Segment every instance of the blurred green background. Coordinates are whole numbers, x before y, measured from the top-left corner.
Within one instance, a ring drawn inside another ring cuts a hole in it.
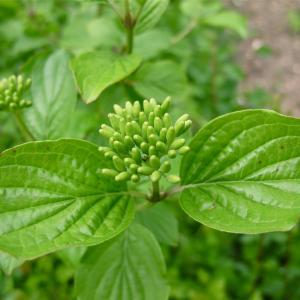
[[[76,111],[72,116],[72,125],[60,136],[79,137],[101,144],[102,140],[98,134],[99,127],[113,103],[141,99],[150,95],[160,100],[170,94],[174,99],[173,115],[189,112],[193,120],[194,132],[211,119],[225,113],[246,108],[268,108],[294,115],[299,115],[298,91],[300,70],[300,4],[295,1],[276,0],[270,1],[172,0],[156,26],[135,36],[133,52],[142,57],[143,63],[140,69],[129,77],[105,90],[96,103],[86,106],[78,96]],[[174,229],[169,232],[169,246],[162,245],[168,268],[168,279],[172,289],[170,299],[186,300],[265,299],[300,299],[300,235],[297,227],[290,232],[258,235],[234,235],[215,231],[196,223],[174,206],[172,210],[176,217]],[[0,0],[0,78],[13,74],[31,73],[35,63],[44,59],[59,49],[64,49],[70,58],[86,51],[104,49],[117,53],[122,52],[126,43],[126,36],[118,17],[107,1],[71,0]],[[11,275],[5,275],[1,268],[9,270],[0,252],[0,299],[5,300],[60,300],[75,299],[73,289],[74,273],[85,249],[68,249],[24,264],[13,271]],[[10,115],[0,112],[0,152],[23,141]]]

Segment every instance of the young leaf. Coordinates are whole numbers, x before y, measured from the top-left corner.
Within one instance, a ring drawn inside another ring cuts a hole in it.
[[[257,233],[283,230],[287,230],[294,226],[300,215],[300,120],[289,117],[267,110],[247,110],[233,113],[222,116],[210,122],[199,131],[190,144],[191,151],[184,157],[181,167],[181,176],[183,185],[183,190],[180,201],[182,208],[194,219],[210,227],[220,230],[239,233]]]
[[[157,61],[159,62],[145,64],[135,73],[133,81],[133,86],[138,93],[142,96],[146,98],[153,97],[157,99],[163,99],[171,94],[175,98],[180,97],[184,94],[187,82],[186,76],[184,72],[179,65],[171,61],[165,60],[163,61]]]
[[[238,34],[243,38],[246,38],[248,33],[247,28],[247,23],[245,18],[237,12],[228,10],[229,11],[222,11],[215,14],[211,16],[209,16],[203,20],[203,23],[210,26],[228,29],[235,31]]]
[[[125,232],[114,239],[96,247],[90,248],[84,257],[75,279],[75,288],[80,300],[86,299],[93,300],[100,299],[113,300],[117,299],[128,300],[166,300],[168,297],[169,289],[166,282],[166,270],[164,260],[159,245],[150,231],[141,225],[132,224]]]
[[[107,51],[98,51],[96,52],[91,52],[83,54],[73,60],[71,65],[78,87],[83,99],[86,103],[90,103],[96,100],[99,96],[106,88],[115,83],[120,81],[130,75],[139,65],[141,61],[139,57],[135,55],[120,56]]]
[[[154,234],[158,241],[167,245],[173,246],[177,246],[179,236],[178,229],[178,222],[173,212],[166,203],[161,202],[150,208],[142,211],[137,214],[137,221],[149,229]]]
[[[32,83],[31,90],[33,106],[25,111],[25,115],[24,116],[30,130],[36,139],[54,139],[64,137],[66,137],[70,118],[66,118],[66,115],[70,116],[75,108],[76,99],[76,91],[71,72],[68,65],[69,59],[65,51],[61,50],[58,50],[48,57],[46,60],[38,61],[34,67],[32,73]]]
[[[169,0],[146,0],[144,4],[136,25],[136,32],[139,33],[143,32],[150,29],[156,25],[167,8],[169,3]]]
[[[67,247],[85,245],[95,245],[113,237],[125,229],[133,217],[133,204],[125,190],[125,186],[117,183],[99,172],[100,168],[112,167],[101,154],[95,145],[79,140],[59,140],[57,141],[33,142],[21,145],[1,153],[0,158],[0,250],[21,258],[27,259],[32,258]]]

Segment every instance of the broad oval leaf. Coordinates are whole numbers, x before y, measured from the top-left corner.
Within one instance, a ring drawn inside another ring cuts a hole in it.
[[[257,233],[283,230],[287,230],[294,226],[300,215],[300,120],[289,117],[267,110],[246,110],[225,115],[210,122],[199,131],[190,144],[191,150],[183,159],[181,167],[181,177],[184,186],[180,201],[182,208],[194,219],[206,225],[219,230],[241,233]]]
[[[78,87],[83,99],[86,103],[90,103],[96,100],[104,90],[111,85],[120,81],[130,75],[139,66],[141,61],[139,57],[135,55],[117,55],[107,51],[99,51],[95,52],[91,52],[83,54],[73,60],[71,65]]]
[[[111,300],[166,300],[168,297],[169,289],[166,280],[166,269],[161,250],[159,245],[150,231],[144,227],[138,224],[133,224],[123,233],[114,239],[96,247],[90,248],[82,260],[82,264],[79,268],[75,281],[76,292],[80,300],[96,300],[100,299]]]
[[[33,106],[25,111],[24,114],[28,127],[36,139],[42,140],[47,139],[54,139],[67,137],[68,128],[71,118],[66,117],[66,115],[71,116],[75,108],[77,98],[76,93],[76,88],[73,79],[72,73],[69,67],[69,58],[65,51],[59,50],[49,56],[46,60],[38,61],[33,68],[32,73],[32,80],[31,93]]]
[[[17,257],[29,259],[66,247],[85,245],[95,245],[113,237],[125,229],[133,218],[134,207],[125,190],[125,186],[118,184],[99,173],[100,168],[107,167],[108,163],[98,150],[97,146],[80,140],[60,140],[56,141],[34,142],[21,145],[1,153],[0,158],[0,251],[6,252]]]
[[[179,65],[169,60],[156,61],[158,62],[144,64],[133,76],[133,87],[142,97],[149,98],[153,97],[157,99],[163,99],[171,94],[175,98],[180,98],[185,94],[187,85],[187,80],[186,76],[184,72]]]
[[[178,222],[175,215],[167,203],[161,202],[148,209],[140,211],[136,216],[137,221],[146,227],[154,234],[158,241],[164,244],[172,246],[177,246],[179,237],[178,228]]]
[[[167,8],[169,3],[169,0],[146,0],[144,4],[143,5],[141,13],[138,18],[138,20],[135,28],[137,32],[138,33],[143,32],[152,28],[160,19],[163,14]]]

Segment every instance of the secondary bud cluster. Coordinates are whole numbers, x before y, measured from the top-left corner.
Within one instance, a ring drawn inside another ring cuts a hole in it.
[[[23,99],[23,95],[25,91],[27,91],[31,84],[31,79],[25,80],[22,75],[17,76],[13,75],[8,78],[3,78],[5,79],[0,80],[0,110],[13,111],[25,108],[31,106],[32,102],[29,100]]]
[[[108,115],[111,126],[105,124],[101,125],[100,134],[109,139],[109,147],[100,147],[99,150],[104,153],[106,158],[112,159],[114,169],[103,169],[102,173],[114,177],[116,181],[125,181],[130,180],[134,182],[138,182],[142,176],[149,176],[153,182],[159,181],[161,177],[167,174],[171,169],[170,159],[174,159],[179,154],[184,154],[189,151],[189,147],[185,145],[185,138],[178,138],[191,127],[191,121],[187,114],[183,115],[173,124],[168,111],[171,102],[168,96],[160,106],[154,99],[144,100],[143,108],[137,100],[135,103],[126,102],[125,109],[118,105],[114,105],[114,112]],[[170,175],[166,178],[171,182],[178,182],[180,178],[174,175]]]

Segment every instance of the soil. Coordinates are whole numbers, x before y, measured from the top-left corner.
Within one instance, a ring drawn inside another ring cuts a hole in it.
[[[249,20],[250,36],[241,44],[239,54],[239,59],[245,72],[246,77],[241,86],[241,90],[248,90],[257,87],[265,88],[279,99],[282,112],[292,115],[300,117],[300,34],[293,33],[288,23],[288,12],[291,10],[300,10],[300,0],[228,0],[227,3],[241,11]],[[256,50],[263,45],[272,48],[271,55],[265,58],[258,57]]]

